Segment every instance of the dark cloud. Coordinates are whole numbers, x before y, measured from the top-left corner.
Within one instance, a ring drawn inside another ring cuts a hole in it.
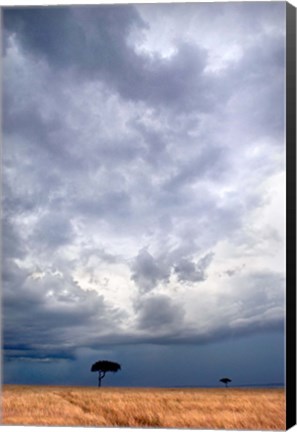
[[[154,288],[161,282],[167,282],[170,275],[170,271],[166,265],[162,265],[160,261],[155,259],[146,249],[142,249],[137,256],[133,265],[132,268],[133,273],[131,278],[137,285],[142,293],[145,293],[150,291]]]
[[[182,307],[180,305],[176,304],[166,295],[155,295],[155,296],[147,298],[139,305],[138,312],[138,327],[148,332],[152,331],[158,333],[165,333],[170,336],[172,335],[172,331],[183,327],[184,312]]]
[[[99,7],[41,7],[4,9],[4,27],[9,34],[15,33],[19,38],[20,42],[28,52],[44,58],[50,63],[60,67],[76,67],[83,70],[95,70],[100,74],[101,70],[117,73],[117,67],[127,65],[129,60],[126,55],[128,51],[126,40],[131,25],[144,25],[133,6],[125,5],[114,6],[103,5]]]
[[[206,64],[206,55],[205,51],[197,47],[185,43],[179,45],[176,53],[171,59],[161,59],[156,56],[148,60],[144,58],[139,71],[139,78],[134,85],[125,82],[120,89],[123,95],[133,99],[146,101],[153,105],[158,104],[168,106],[179,111],[181,109],[188,111],[192,109],[206,109],[210,107],[211,100],[208,95],[207,89],[210,85],[209,81],[203,75],[203,71]],[[196,93],[196,97],[192,96]]]
[[[38,222],[35,227],[33,234],[32,232],[33,241],[39,243],[41,247],[45,248],[56,249],[61,246],[68,244],[72,241],[74,234],[71,224],[71,220],[59,214],[51,212],[51,214],[44,215]]]
[[[82,196],[74,197],[73,203],[75,203],[76,208],[83,212],[85,215],[92,216],[97,216],[97,218],[99,214],[102,219],[109,218],[111,219],[116,218],[121,219],[125,219],[129,217],[131,213],[131,201],[129,196],[126,191],[114,191],[110,190],[103,194],[98,191],[98,196],[96,193],[90,197],[86,197]]]
[[[186,110],[211,106],[211,99],[207,90],[210,84],[203,74],[206,63],[206,51],[196,46],[183,42],[179,44],[176,54],[171,59],[163,59],[158,56],[149,57],[136,53],[128,43],[128,36],[133,27],[146,28],[145,24],[133,6],[127,5],[109,6],[103,5],[97,8],[89,7],[18,8],[4,10],[4,26],[8,35],[14,34],[27,53],[42,58],[53,66],[67,70],[72,70],[96,80],[102,80],[112,86],[126,98],[134,100],[144,100],[151,104],[170,105],[179,111],[181,106]]]
[[[190,261],[186,259],[181,260],[175,267],[174,270],[177,275],[180,282],[200,282],[205,280],[206,276],[205,271],[210,264],[214,255],[212,252],[210,252],[200,259],[197,263]]]
[[[201,148],[198,154],[193,157],[185,163],[177,167],[177,174],[173,175],[165,186],[166,190],[178,191],[179,189],[184,188],[196,181],[198,181],[206,177],[210,178],[214,177],[216,178],[220,177],[223,178],[224,174],[230,170],[230,163],[227,156],[224,154],[224,150],[215,144],[210,146],[198,143],[197,148]]]
[[[137,328],[142,331],[139,335],[136,328],[124,332],[119,328],[124,313],[118,309],[107,307],[103,297],[96,292],[82,290],[75,281],[58,271],[49,270],[41,274],[37,272],[32,274],[22,269],[11,261],[6,263],[3,277],[4,343],[8,358],[51,359],[75,358],[78,347],[87,346],[99,349],[100,347],[115,344],[143,344],[147,343],[164,344],[204,344],[230,337],[237,337],[252,334],[256,331],[267,331],[282,330],[284,325],[282,288],[284,283],[283,277],[276,273],[259,273],[251,275],[247,280],[241,278],[235,282],[240,286],[238,293],[220,294],[218,299],[220,307],[223,311],[226,305],[241,305],[234,316],[230,318],[217,317],[218,321],[202,332],[197,328],[192,327],[185,320],[184,306],[166,295],[157,294],[139,297],[136,303]],[[209,254],[201,260],[202,268],[212,258]]]
[[[11,262],[6,264],[3,285],[4,332],[3,337],[4,348],[9,350],[9,357],[48,358],[73,358],[77,348],[85,343],[97,330],[106,334],[116,330],[114,318],[119,313],[114,309],[109,307],[104,303],[104,298],[94,291],[81,289],[77,283],[70,277],[58,271],[49,270],[42,273],[30,273]]]
[[[17,229],[9,218],[5,217],[2,220],[2,250],[6,252],[3,258],[24,258],[26,250],[24,245],[21,240],[19,233]],[[4,271],[5,273],[5,266]]]

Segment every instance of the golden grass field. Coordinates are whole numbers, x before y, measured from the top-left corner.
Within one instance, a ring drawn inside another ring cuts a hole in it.
[[[186,389],[104,388],[44,386],[28,386],[4,385],[3,389],[2,412],[3,418],[1,424],[75,426],[106,426],[186,428],[219,429],[264,429],[285,430],[285,394],[283,389],[234,389],[230,388],[210,389]]]

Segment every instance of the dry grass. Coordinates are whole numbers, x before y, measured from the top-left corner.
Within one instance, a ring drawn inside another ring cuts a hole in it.
[[[115,426],[138,427],[192,428],[213,429],[260,429],[285,430],[285,397],[284,390],[276,389],[155,389],[123,388],[102,388],[38,386],[23,386],[5,385],[3,391],[3,424],[78,426]]]

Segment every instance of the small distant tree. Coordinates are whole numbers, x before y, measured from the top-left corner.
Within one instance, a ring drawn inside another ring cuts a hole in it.
[[[121,369],[121,367],[118,363],[105,360],[100,360],[102,361],[98,361],[91,366],[91,372],[98,372],[98,387],[101,387],[101,381],[104,377],[107,372],[114,372],[114,373]]]
[[[228,383],[232,381],[232,380],[226,377],[221,379],[220,378],[220,382],[224,383],[226,387],[228,387]]]

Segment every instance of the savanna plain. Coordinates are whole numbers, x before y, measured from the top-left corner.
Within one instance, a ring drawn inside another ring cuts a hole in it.
[[[4,385],[2,389],[2,424],[14,425],[99,426],[129,427],[227,429],[236,429],[285,430],[285,394],[283,389],[247,389],[243,388],[193,389],[121,388],[108,387],[104,388],[45,386]]]

